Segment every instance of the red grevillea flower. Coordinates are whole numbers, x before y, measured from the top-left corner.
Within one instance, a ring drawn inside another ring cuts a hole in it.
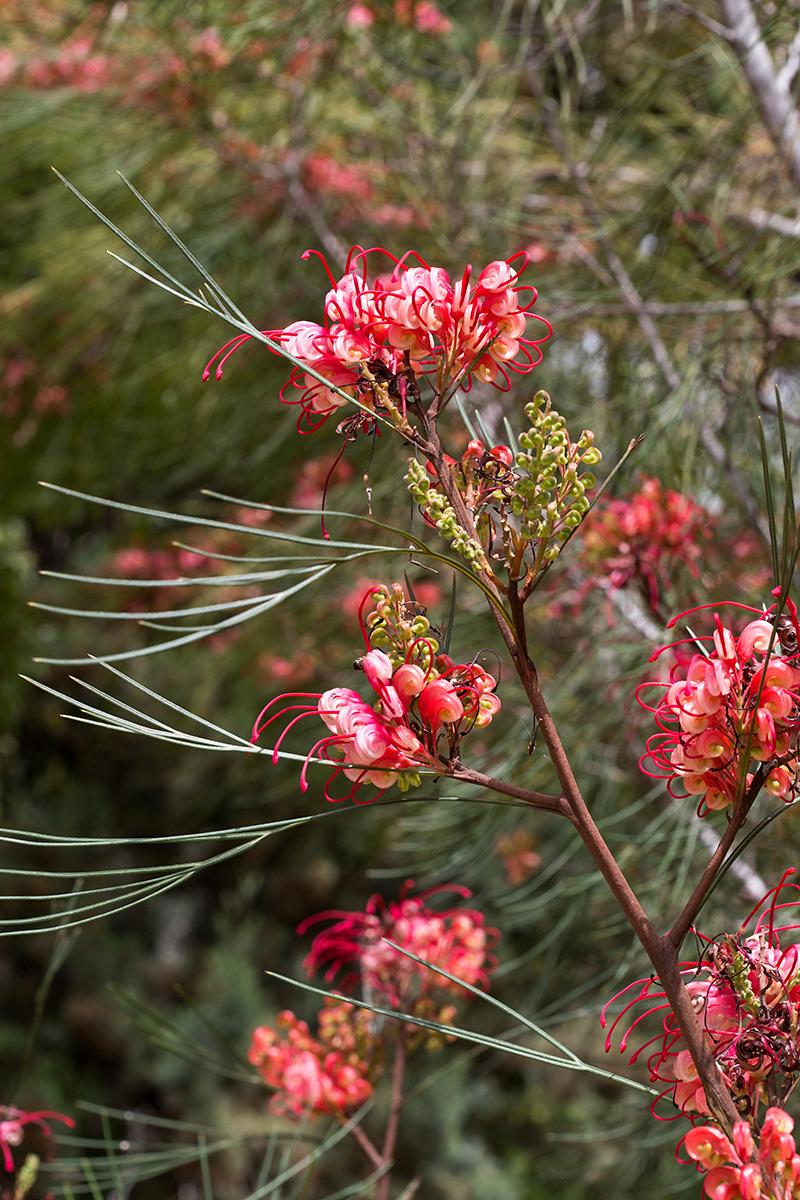
[[[364,912],[327,911],[307,919],[297,929],[301,935],[320,921],[332,919],[334,923],[316,935],[304,963],[310,977],[323,968],[328,982],[346,965],[356,968],[340,982],[347,989],[360,982],[364,995],[406,1012],[422,999],[436,993],[447,992],[463,996],[465,991],[446,977],[406,956],[385,941],[390,941],[472,986],[488,987],[488,973],[497,963],[489,952],[500,938],[497,930],[486,928],[483,915],[475,909],[453,908],[438,913],[424,903],[434,893],[451,891],[466,899],[472,895],[468,889],[454,885],[429,889],[414,896],[407,895],[414,881],[407,881],[396,901],[387,901],[377,893],[370,898]]]
[[[581,592],[581,599],[591,588],[600,587],[613,591],[632,583],[640,585],[653,612],[658,613],[660,586],[670,586],[672,570],[681,562],[697,574],[697,562],[701,553],[699,539],[710,537],[714,522],[710,514],[689,497],[663,487],[657,479],[645,477],[639,489],[621,500],[601,496],[581,526],[580,564],[587,572],[588,578]]]
[[[428,619],[412,608],[399,584],[390,589],[380,586],[370,588],[362,599],[359,616],[368,651],[359,662],[373,691],[372,705],[351,688],[334,688],[322,693],[286,693],[267,704],[254,724],[253,741],[274,721],[296,712],[276,742],[272,759],[276,763],[285,734],[305,716],[319,716],[329,732],[311,747],[301,774],[301,788],[305,791],[307,766],[314,754],[336,766],[326,788],[326,799],[335,800],[329,793],[330,784],[342,774],[354,785],[343,799],[355,798],[361,786],[368,783],[382,791],[396,783],[403,790],[420,784],[419,768],[441,772],[445,745],[453,753],[470,729],[487,726],[501,706],[494,692],[496,680],[476,662],[456,664],[449,656],[438,654],[438,643],[430,636]],[[377,611],[369,616],[373,636],[389,647],[391,654],[372,647],[364,618],[364,607],[371,598],[377,598]],[[396,618],[392,643],[384,630],[390,608]],[[268,715],[273,706],[286,699],[299,699],[305,703],[292,704]]]
[[[471,376],[505,389],[510,385],[507,369],[527,373],[542,360],[540,345],[553,331],[547,320],[530,311],[537,298],[536,289],[518,282],[529,260],[526,251],[486,266],[472,286],[470,265],[455,284],[444,269],[431,266],[411,250],[399,260],[382,249],[351,248],[345,273],[337,282],[320,254],[332,286],[324,301],[324,326],[305,319],[266,333],[303,364],[293,370],[289,383],[301,393],[297,400],[282,400],[302,406],[297,428],[306,433],[318,427],[348,399],[307,373],[309,367],[352,399],[358,396],[362,404],[371,405],[369,386],[360,373],[360,364],[373,363],[395,376],[403,375],[406,351],[416,375],[434,375],[438,391],[458,381],[468,389]],[[241,334],[222,347],[209,362],[203,375],[206,380],[215,364],[218,379],[226,361],[251,335]],[[389,257],[396,264],[390,276],[368,280],[367,267],[370,253]],[[540,335],[529,339],[524,336],[528,319],[539,323]],[[306,251],[305,258],[318,251]]]
[[[795,798],[797,783],[797,743],[800,724],[800,663],[796,606],[788,601],[789,615],[776,620],[774,607],[756,615],[737,637],[714,615],[716,629],[711,637],[686,639],[701,647],[690,661],[677,664],[671,671],[670,684],[646,683],[637,690],[638,702],[654,714],[660,732],[649,737],[640,766],[652,778],[667,778],[670,795],[679,783],[685,793],[700,796],[698,815],[705,816],[710,810],[727,808],[756,780],[770,793],[789,802]],[[662,688],[665,694],[655,708],[640,699],[645,689]]]
[[[24,1135],[24,1127],[29,1124],[38,1125],[48,1138],[52,1135],[48,1120],[56,1119],[64,1123],[70,1128],[75,1128],[75,1123],[73,1119],[61,1113],[42,1110],[33,1112],[26,1112],[14,1106],[0,1106],[0,1149],[3,1159],[3,1165],[6,1172],[14,1172],[14,1164],[10,1147],[17,1146],[21,1143]]]
[[[781,948],[781,938],[800,928],[800,923],[776,924],[779,912],[797,906],[798,897],[778,903],[781,892],[800,892],[799,886],[785,882],[795,871],[791,868],[751,913],[735,934],[724,934],[713,940],[705,939],[706,951],[698,961],[681,963],[681,972],[706,1040],[738,1110],[755,1121],[760,1104],[786,1100],[800,1076],[800,948],[796,941]],[[648,1007],[634,1019],[621,1039],[620,1050],[625,1051],[629,1037],[642,1020],[657,1012],[665,1012],[661,1031],[636,1051],[630,1061],[634,1062],[644,1050],[654,1047],[648,1060],[651,1080],[667,1084],[662,1095],[669,1095],[684,1115],[709,1112],[696,1068],[664,994],[653,977],[630,984],[604,1007],[601,1020],[605,1028],[609,1007],[624,996],[625,1002],[609,1029],[605,1047],[608,1052],[616,1028],[631,1011],[644,1002]],[[746,932],[752,918],[757,917],[751,933]]]
[[[319,1039],[313,1039],[306,1023],[287,1010],[278,1015],[275,1029],[265,1025],[254,1030],[248,1059],[259,1071],[267,1085],[276,1090],[269,1104],[270,1110],[279,1115],[328,1115],[343,1119],[348,1110],[359,1107],[371,1096],[373,1088],[371,1079],[379,1073],[379,1064],[373,1061],[374,1044],[366,1014],[347,1002],[328,999],[318,1017]]]
[[[697,1164],[699,1170],[708,1172],[704,1180],[704,1192],[713,1200],[794,1200],[800,1197],[800,1156],[796,1152],[795,1142],[791,1134],[794,1124],[793,1118],[782,1108],[773,1106],[768,1109],[761,1129],[757,1150],[750,1127],[746,1122],[736,1122],[731,1141],[715,1126],[702,1126],[692,1129],[683,1140],[686,1152]]]

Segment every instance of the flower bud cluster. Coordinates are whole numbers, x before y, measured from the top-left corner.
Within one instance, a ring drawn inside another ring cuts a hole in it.
[[[709,942],[703,959],[682,966],[686,987],[703,1032],[703,1037],[736,1107],[743,1116],[755,1118],[761,1105],[787,1098],[800,1078],[800,947],[795,943],[781,947],[781,934],[797,929],[791,924],[778,928],[774,922],[779,908],[777,897],[784,886],[783,882],[767,896],[774,895],[771,905],[760,914],[751,935],[744,928]],[[645,1044],[657,1047],[648,1060],[651,1080],[664,1082],[675,1103],[685,1115],[710,1112],[695,1063],[668,1004],[668,1014],[662,1023],[662,1034]],[[663,994],[650,979],[629,985],[620,996],[640,986],[639,994],[624,1007],[611,1026],[605,1046],[608,1051],[615,1028],[630,1009],[644,1000],[651,1006],[642,1016],[664,1011]],[[641,1018],[636,1018],[620,1042],[624,1051],[630,1033]]]
[[[372,1095],[374,1078],[380,1074],[380,1062],[374,1055],[375,1041],[371,1033],[367,1013],[346,1002],[327,998],[318,1019],[319,1038],[313,1038],[306,1023],[287,1010],[279,1014],[276,1023],[277,1029],[262,1025],[253,1032],[248,1061],[256,1067],[267,1085],[276,1090],[268,1107],[276,1114],[293,1116],[326,1115],[343,1118],[347,1111],[359,1107]]]
[[[532,426],[518,438],[521,450],[514,458],[518,473],[514,483],[510,509],[520,520],[520,536],[538,542],[542,562],[550,562],[557,556],[563,544],[580,524],[590,506],[585,493],[597,483],[593,474],[580,468],[597,465],[602,455],[594,445],[594,433],[584,430],[576,444],[571,442],[562,416],[552,409],[548,393],[539,392],[525,410]]]
[[[796,794],[798,775],[797,741],[800,728],[800,658],[797,653],[785,654],[768,613],[749,623],[737,638],[715,615],[716,628],[709,648],[671,670],[670,685],[645,684],[637,692],[640,704],[654,713],[661,732],[650,737],[640,766],[650,777],[669,779],[669,792],[678,782],[687,794],[701,796],[698,812],[705,816],[710,810],[726,808],[737,799],[743,786],[750,787],[756,775],[749,768],[758,767],[760,781],[768,792],[790,802]],[[655,709],[639,698],[643,689],[665,686],[665,695]],[[791,623],[786,638],[794,646],[795,631]]]
[[[301,777],[301,786],[305,791],[307,765],[314,754],[336,766],[326,791],[340,773],[353,783],[351,798],[365,782],[383,790],[397,783],[401,790],[420,785],[420,768],[442,772],[456,754],[464,736],[474,728],[488,726],[500,708],[495,679],[476,662],[457,664],[447,655],[438,654],[438,641],[428,636],[429,622],[408,602],[401,586],[371,588],[362,599],[360,617],[368,652],[354,664],[364,672],[373,691],[372,704],[351,688],[332,688],[322,694],[289,693],[270,702],[260,714],[253,729],[253,742],[273,720],[293,711],[321,717],[329,732],[310,749]],[[292,705],[262,720],[274,703],[294,695],[317,698],[317,704]],[[377,597],[377,606],[365,625],[362,612],[372,597]],[[272,753],[276,762],[285,733],[302,717],[295,717],[280,736]],[[373,646],[376,641],[388,646],[392,656]]]
[[[710,1125],[695,1127],[684,1138],[685,1151],[698,1165],[698,1169],[708,1172],[704,1180],[704,1193],[713,1200],[797,1200],[800,1195],[800,1156],[796,1151],[795,1141],[791,1134],[794,1124],[793,1118],[781,1107],[771,1106],[766,1112],[757,1147],[750,1126],[745,1122],[736,1122],[730,1140],[717,1127]]]
[[[425,607],[408,600],[402,586],[396,583],[390,587],[376,585],[370,595],[375,608],[366,615],[365,624],[371,646],[382,649],[391,660],[392,666],[396,668],[406,663],[410,651],[415,662],[426,669],[433,668],[435,656],[439,649],[439,642],[433,634]]]
[[[470,537],[459,523],[455,512],[442,492],[432,487],[425,470],[415,459],[409,459],[409,469],[405,479],[413,499],[424,509],[427,522],[436,528],[473,569],[481,570],[488,566],[484,551],[480,544]]]
[[[542,360],[539,345],[553,332],[548,322],[530,311],[538,296],[535,289],[518,281],[530,258],[524,252],[507,261],[494,261],[482,270],[474,286],[470,284],[472,268],[468,265],[461,279],[453,283],[445,270],[430,266],[412,251],[402,256],[390,276],[367,280],[368,251],[352,247],[344,274],[337,282],[325,264],[333,286],[325,298],[325,325],[303,320],[265,333],[300,361],[288,382],[302,393],[298,402],[302,409],[299,427],[316,428],[350,397],[369,404],[377,398],[362,369],[362,363],[380,367],[395,379],[404,376],[407,355],[415,376],[434,374],[439,393],[457,380],[467,388],[471,377],[506,388],[510,385],[506,368],[526,374]],[[217,379],[227,359],[250,335],[235,337],[210,360],[203,375],[206,380],[215,362]],[[524,338],[528,319],[538,323],[542,331],[533,338]],[[324,377],[337,391],[308,373],[308,367]],[[521,293],[527,293],[527,303],[520,304]],[[411,257],[420,265],[407,265]]]
[[[478,439],[471,440],[460,461],[444,456],[450,483],[460,494],[477,530],[479,545],[459,525],[445,494],[446,490],[434,464],[427,463],[427,478],[420,465],[412,459],[406,479],[412,496],[423,509],[426,521],[440,530],[475,567],[487,568],[489,559],[505,560],[510,577],[531,587],[536,576],[552,562],[591,506],[585,492],[597,482],[586,468],[601,460],[591,431],[584,431],[576,444],[570,441],[563,417],[552,409],[549,395],[540,391],[525,411],[532,424],[519,438],[520,450],[515,453],[508,445],[497,445],[487,450]]]

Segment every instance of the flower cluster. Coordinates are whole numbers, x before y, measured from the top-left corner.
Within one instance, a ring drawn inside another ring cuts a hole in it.
[[[496,930],[486,928],[483,915],[475,909],[453,908],[437,913],[424,903],[435,892],[452,891],[467,899],[471,893],[465,888],[454,886],[434,888],[411,897],[408,893],[413,881],[408,881],[396,901],[387,901],[379,895],[372,895],[364,912],[324,912],[306,920],[297,930],[301,934],[321,920],[333,918],[334,923],[316,935],[304,963],[310,975],[324,968],[326,982],[332,979],[343,967],[353,965],[356,969],[339,981],[345,992],[360,982],[364,995],[377,1002],[410,1014],[449,1023],[455,1011],[450,1003],[441,1009],[436,994],[464,997],[464,989],[438,972],[410,958],[390,942],[473,986],[486,986],[494,961],[489,952],[499,936]]]
[[[448,456],[444,462],[474,522],[480,542],[467,537],[441,491],[441,480],[434,465],[428,462],[426,471],[414,460],[410,460],[406,480],[414,500],[423,507],[426,517],[473,566],[484,566],[489,558],[505,562],[512,579],[524,579],[522,590],[531,586],[537,575],[555,559],[590,507],[585,491],[595,485],[595,477],[584,469],[599,462],[602,454],[593,446],[594,435],[586,429],[576,443],[571,442],[563,417],[551,407],[550,397],[542,390],[524,410],[532,426],[519,437],[520,450],[516,453],[506,444],[487,449],[478,439],[471,440],[459,463]]]
[[[276,742],[272,757],[276,763],[285,734],[304,716],[319,715],[329,732],[310,748],[301,776],[301,786],[305,791],[307,766],[313,755],[336,765],[325,791],[328,800],[331,782],[343,773],[353,786],[347,798],[353,797],[366,782],[383,791],[396,783],[403,790],[420,784],[419,768],[441,772],[455,755],[466,732],[489,724],[501,705],[495,693],[496,680],[476,662],[458,664],[441,652],[422,608],[407,599],[403,588],[397,583],[391,587],[371,587],[363,598],[359,615],[368,652],[354,665],[363,670],[376,698],[372,705],[351,688],[334,688],[322,693],[287,693],[271,701],[258,716],[252,734],[254,742],[269,724],[291,712],[300,712],[288,724]],[[266,716],[275,703],[292,697],[306,700]],[[364,621],[364,606],[372,598],[376,607]]]
[[[752,934],[745,932],[749,920],[734,934],[726,934],[708,943],[702,960],[682,965],[682,974],[689,977],[686,987],[717,1066],[739,1112],[755,1120],[760,1103],[783,1103],[800,1077],[800,947],[794,943],[782,949],[779,935],[800,928],[797,924],[775,926],[777,911],[789,907],[789,903],[776,904],[780,892],[788,886],[800,893],[800,888],[785,883],[792,869],[769,894],[773,902],[759,915]],[[629,985],[619,996],[640,988],[612,1023],[605,1045],[609,1051],[614,1030],[625,1015],[640,1002],[647,1001],[650,1007],[630,1025],[619,1046],[624,1052],[629,1035],[640,1020],[654,1012],[668,1010],[660,1033],[633,1054],[632,1063],[647,1047],[656,1046],[648,1061],[652,1081],[666,1082],[666,1091],[685,1115],[710,1112],[695,1065],[663,992],[656,990],[653,978]],[[607,1004],[603,1011],[602,1024],[606,1023]]]
[[[702,650],[671,670],[670,685],[646,683],[636,691],[640,704],[654,714],[660,731],[649,739],[640,765],[651,778],[668,778],[670,794],[678,781],[688,794],[699,796],[699,815],[731,805],[756,783],[788,802],[794,799],[797,785],[797,736],[800,726],[798,632],[796,609],[789,601],[789,615],[776,620],[773,609],[758,615],[736,637],[715,613],[716,630],[711,637],[691,638]],[[665,695],[655,709],[640,699],[644,688],[665,688]]]
[[[262,1025],[254,1031],[247,1058],[259,1071],[267,1085],[276,1089],[269,1106],[274,1113],[298,1116],[325,1114],[342,1119],[347,1111],[363,1104],[372,1095],[373,1081],[380,1072],[380,1063],[374,1056],[375,1046],[366,1013],[345,1002],[327,998],[318,1018],[318,1040],[311,1036],[308,1025],[288,1010],[280,1013],[276,1021],[277,1029]]]
[[[356,28],[368,28],[373,25],[378,16],[392,15],[399,24],[412,25],[420,33],[436,35],[445,35],[452,31],[453,25],[449,18],[430,0],[395,0],[391,14],[385,14],[374,4],[365,4],[358,0],[348,8],[347,20],[350,25]]]
[[[451,999],[466,994],[462,987],[390,946],[384,938],[473,986],[486,986],[494,961],[489,952],[499,935],[486,927],[481,912],[461,907],[436,913],[424,904],[434,892],[453,891],[468,899],[469,889],[454,886],[431,889],[411,898],[408,881],[396,902],[374,895],[363,912],[323,912],[304,921],[297,930],[301,934],[317,922],[333,918],[333,924],[316,935],[304,963],[311,975],[323,968],[328,981],[345,965],[355,967],[340,983],[345,992],[359,984],[368,1001],[444,1025],[451,1024],[456,1011]],[[318,1017],[318,1038],[313,1038],[306,1023],[287,1010],[278,1016],[275,1028],[263,1025],[254,1031],[248,1058],[275,1093],[269,1105],[273,1113],[295,1115],[326,1114],[340,1119],[368,1099],[382,1070],[387,1027],[372,1015],[341,998],[328,997]],[[406,1022],[399,1026],[406,1051],[424,1042],[429,1049],[439,1049],[444,1037]]]
[[[471,377],[508,387],[507,368],[526,373],[541,361],[540,343],[550,336],[551,326],[531,310],[537,295],[535,288],[518,283],[529,258],[524,251],[508,260],[489,263],[471,287],[471,266],[455,284],[443,268],[432,267],[411,251],[398,261],[390,275],[367,280],[368,251],[352,248],[345,273],[337,282],[326,265],[332,286],[325,299],[325,325],[301,319],[280,330],[264,331],[300,363],[293,371],[289,383],[301,393],[298,400],[284,402],[300,404],[302,411],[297,427],[309,431],[318,427],[337,409],[356,397],[366,408],[377,408],[400,425],[404,417],[407,381],[415,376],[433,374],[439,392],[457,381],[466,388]],[[203,373],[206,380],[216,362],[216,378],[220,378],[225,361],[251,336],[244,334],[232,339],[213,356]],[[538,338],[524,338],[528,317],[545,327]],[[332,387],[309,374],[309,368],[323,377]],[[530,295],[526,304],[519,303],[522,291]],[[419,265],[407,265],[412,257]]]
[[[760,1134],[757,1157],[756,1147],[750,1127],[746,1122],[736,1122],[730,1140],[715,1126],[700,1126],[691,1130],[684,1140],[686,1152],[698,1165],[698,1169],[708,1172],[704,1180],[704,1192],[713,1200],[796,1200],[800,1195],[800,1156],[796,1152],[795,1141],[791,1134],[794,1124],[792,1117],[782,1108],[773,1106],[767,1110]]]
[[[601,497],[583,524],[580,563],[587,576],[581,598],[592,588],[601,587],[611,592],[633,583],[641,589],[652,612],[658,616],[661,587],[670,587],[672,572],[679,563],[686,564],[695,575],[701,551],[699,541],[712,535],[713,519],[709,513],[689,497],[663,487],[657,479],[645,477],[638,489],[623,499]]]
[[[48,1120],[56,1119],[64,1123],[71,1129],[76,1125],[73,1119],[57,1112],[45,1111],[26,1112],[12,1105],[0,1106],[0,1153],[2,1153],[3,1165],[6,1172],[14,1172],[14,1163],[10,1148],[20,1145],[23,1139],[25,1126],[31,1124],[39,1126],[47,1137],[52,1136]]]

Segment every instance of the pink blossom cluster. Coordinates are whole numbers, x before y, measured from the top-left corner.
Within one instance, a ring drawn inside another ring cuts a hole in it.
[[[253,727],[253,742],[274,721],[293,712],[300,713],[289,721],[275,744],[272,762],[277,762],[283,740],[290,729],[307,715],[318,715],[329,731],[310,748],[301,775],[301,789],[307,789],[306,771],[313,756],[336,765],[324,792],[328,800],[330,784],[342,773],[353,785],[346,798],[353,798],[366,782],[382,791],[396,783],[403,789],[420,784],[419,768],[441,771],[440,740],[444,740],[453,752],[468,731],[489,725],[501,706],[495,692],[496,680],[476,662],[457,664],[446,654],[437,654],[438,643],[427,634],[428,620],[418,614],[412,622],[402,622],[408,629],[402,658],[372,647],[362,619],[362,626],[368,651],[359,662],[376,697],[372,705],[351,688],[334,688],[322,693],[286,693],[270,701],[260,713]],[[376,593],[378,597],[377,627],[386,624],[378,613],[388,605],[406,604],[403,588],[395,584],[390,596],[386,588],[369,588],[360,608]],[[288,698],[306,701],[267,715],[275,704]]]
[[[640,766],[651,778],[667,778],[670,794],[679,782],[687,794],[699,796],[699,815],[730,806],[757,777],[749,769],[757,766],[758,780],[770,794],[793,801],[797,784],[796,734],[800,728],[800,659],[797,654],[797,612],[789,602],[790,617],[782,619],[780,638],[770,609],[747,624],[737,638],[715,613],[716,629],[711,637],[689,639],[702,647],[688,663],[680,663],[671,669],[670,684],[646,683],[637,690],[638,702],[654,714],[660,732],[650,737]],[[665,695],[654,709],[640,698],[643,690],[654,687],[665,688]]]
[[[370,1063],[372,1042],[365,1016],[348,1003],[326,1000],[326,1006],[319,1015],[319,1039],[312,1038],[306,1023],[287,1010],[278,1015],[276,1029],[263,1025],[254,1031],[247,1059],[258,1069],[267,1086],[276,1089],[269,1106],[272,1112],[297,1116],[323,1114],[341,1118],[351,1109],[359,1107],[371,1096],[373,1088],[369,1075],[376,1074]]]
[[[262,708],[253,727],[253,743],[275,721],[290,713],[300,713],[288,722],[272,750],[272,761],[277,763],[284,737],[305,716],[318,715],[330,731],[309,749],[300,778],[303,792],[307,789],[306,770],[314,755],[336,766],[324,791],[328,800],[330,784],[342,774],[353,784],[345,799],[354,798],[364,783],[383,790],[396,784],[403,789],[420,784],[419,768],[441,770],[440,739],[454,752],[466,732],[489,725],[500,708],[496,680],[476,662],[457,664],[446,654],[438,654],[438,642],[428,635],[429,621],[419,613],[411,620],[401,620],[402,630],[386,622],[386,613],[410,608],[402,587],[397,584],[391,588],[371,587],[361,601],[361,626],[368,650],[359,663],[376,698],[371,705],[352,688],[333,688],[324,692],[286,692]],[[380,637],[392,650],[393,656],[371,646],[362,614],[367,601],[377,595],[379,605],[370,618],[373,641]],[[266,716],[275,703],[293,698],[303,701]],[[390,645],[389,627],[403,640]]]
[[[496,963],[489,953],[499,936],[496,930],[486,928],[483,915],[475,909],[453,908],[438,913],[424,903],[435,892],[451,891],[469,899],[470,890],[454,885],[431,889],[410,897],[413,881],[407,881],[396,901],[387,901],[378,894],[372,896],[363,912],[326,911],[304,921],[297,929],[300,935],[320,921],[333,918],[333,924],[316,935],[304,964],[311,976],[324,967],[326,980],[331,980],[344,966],[353,965],[356,969],[342,979],[341,986],[346,990],[359,982],[366,996],[378,997],[380,1003],[408,1012],[415,1003],[441,992],[464,996],[464,990],[451,980],[402,953],[407,951],[470,985],[484,987],[488,985],[488,973]]]
[[[312,155],[306,160],[305,169],[306,174],[305,183],[310,190],[368,200],[372,195],[374,190],[369,171],[364,164],[343,164],[329,155],[318,153]]]
[[[288,382],[301,393],[299,400],[283,400],[302,406],[298,428],[309,431],[318,427],[337,409],[356,397],[369,408],[374,400],[361,368],[368,363],[378,364],[394,377],[403,376],[406,354],[416,375],[435,375],[439,391],[457,381],[467,388],[471,377],[500,386],[509,384],[507,369],[527,373],[542,360],[539,345],[553,332],[548,322],[530,311],[537,297],[536,289],[518,283],[529,258],[524,251],[508,260],[491,262],[480,274],[474,287],[470,285],[472,267],[468,266],[460,280],[453,284],[445,269],[432,267],[412,251],[397,260],[391,275],[367,279],[368,255],[388,253],[352,248],[345,273],[337,282],[326,265],[332,286],[325,299],[325,326],[301,319],[280,330],[263,331],[299,361]],[[218,380],[227,359],[251,336],[244,334],[232,339],[211,358],[202,377],[207,380],[215,363]],[[529,317],[543,325],[541,336],[532,339],[523,337]],[[310,367],[340,391],[336,391],[307,372]],[[520,305],[520,292],[529,293],[528,303]],[[419,265],[408,265],[413,257]]]
[[[638,489],[623,499],[600,497],[581,527],[580,565],[587,573],[587,581],[581,590],[580,599],[592,588],[601,587],[613,591],[633,583],[641,587],[653,612],[658,614],[660,586],[669,587],[673,571],[680,562],[696,573],[700,553],[700,538],[710,538],[714,522],[710,514],[689,497],[664,487],[657,479],[645,477]]]
[[[0,1153],[2,1153],[4,1170],[8,1172],[14,1172],[14,1163],[10,1148],[20,1145],[23,1139],[25,1126],[31,1124],[39,1126],[47,1137],[52,1136],[48,1121],[55,1119],[74,1129],[75,1123],[73,1119],[61,1113],[43,1110],[32,1112],[26,1112],[12,1105],[0,1106]]]
[[[392,11],[395,19],[401,24],[412,25],[418,32],[442,36],[452,31],[453,25],[449,18],[430,0],[395,0]],[[356,28],[368,28],[373,25],[378,14],[376,6],[358,1],[350,6],[347,13],[347,23]]]
[[[776,925],[777,912],[797,904],[796,899],[778,905],[778,895],[787,888],[800,893],[800,888],[785,883],[793,868],[769,894],[773,900],[757,919],[752,935],[745,932],[754,911],[736,934],[728,934],[708,943],[702,960],[682,964],[681,973],[690,980],[685,984],[708,1046],[739,1112],[755,1119],[760,1104],[789,1095],[800,1075],[800,948],[795,942],[781,949],[780,934],[800,928],[797,924]],[[651,1080],[666,1083],[665,1092],[685,1115],[710,1113],[696,1067],[665,996],[652,978],[629,985],[603,1009],[602,1023],[605,1028],[607,1009],[621,997],[639,989],[624,1005],[609,1029],[605,1047],[608,1052],[615,1029],[626,1015],[644,1000],[650,1007],[634,1020],[621,1040],[620,1051],[625,1051],[630,1034],[646,1016],[667,1010],[660,1032],[632,1055],[633,1063],[646,1048],[656,1046],[648,1060]]]
[[[795,1141],[791,1134],[794,1124],[793,1118],[782,1108],[773,1106],[767,1110],[760,1134],[757,1148],[749,1125],[744,1121],[734,1124],[732,1139],[728,1139],[716,1126],[699,1126],[689,1131],[683,1143],[690,1158],[697,1162],[699,1169],[707,1172],[704,1181],[704,1191],[711,1200],[796,1200],[800,1195],[800,1156],[796,1151]]]
[[[93,92],[109,84],[114,77],[115,59],[104,53],[93,53],[93,40],[87,37],[81,37],[61,43],[55,58],[33,58],[27,62],[23,73],[26,83],[36,88],[69,87],[78,91]]]

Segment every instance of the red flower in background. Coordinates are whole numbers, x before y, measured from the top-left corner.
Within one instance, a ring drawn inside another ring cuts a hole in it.
[[[652,611],[658,616],[660,587],[671,587],[673,575],[679,564],[686,565],[696,576],[701,552],[700,541],[710,537],[715,523],[713,517],[691,498],[663,487],[657,479],[644,477],[640,488],[621,500],[601,496],[581,526],[581,541],[578,563],[588,575],[579,595],[581,599],[593,588],[600,587],[613,591],[635,582],[645,596]]]
[[[369,1098],[373,1090],[371,1078],[380,1073],[380,1062],[374,1060],[375,1041],[370,1031],[367,1014],[348,1003],[327,998],[318,1019],[319,1038],[313,1038],[306,1023],[287,1010],[278,1015],[276,1029],[263,1025],[254,1031],[248,1059],[258,1070],[267,1085],[276,1089],[268,1107],[276,1114],[300,1117],[306,1115],[328,1115],[343,1119],[348,1109],[357,1108]]]
[[[488,987],[488,974],[497,963],[490,952],[500,936],[496,930],[486,928],[483,915],[475,909],[453,908],[438,913],[424,904],[434,894],[450,891],[468,899],[472,892],[455,884],[429,889],[414,896],[407,895],[414,881],[407,881],[396,901],[387,901],[377,893],[370,898],[364,912],[329,911],[310,917],[297,928],[301,935],[320,921],[332,919],[334,924],[316,935],[304,963],[310,976],[323,969],[326,982],[350,964],[356,968],[340,982],[347,990],[360,981],[364,994],[405,1012],[415,1002],[439,991],[464,996],[463,989],[436,971],[417,962],[388,944],[385,938],[436,967],[441,968],[472,986]]]

